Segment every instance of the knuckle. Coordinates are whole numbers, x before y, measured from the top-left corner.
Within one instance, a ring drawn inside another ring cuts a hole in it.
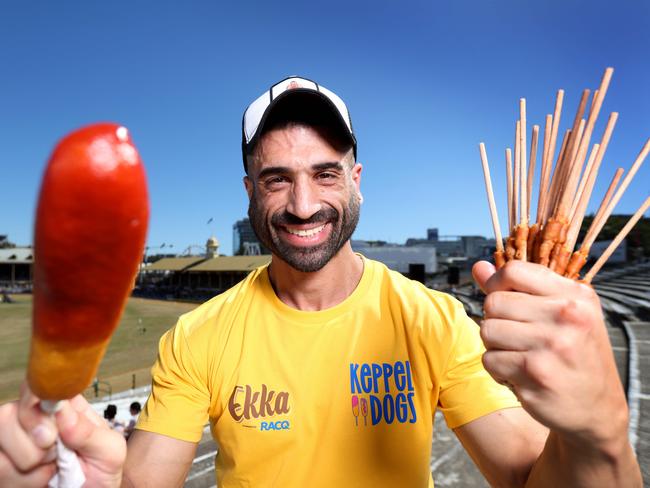
[[[491,337],[491,332],[492,324],[490,320],[483,320],[479,330],[480,336],[486,347],[489,348],[489,345]]]
[[[499,297],[499,292],[493,292],[488,295],[485,299],[484,304],[484,310],[486,317],[493,316],[497,311],[500,298]]]
[[[502,277],[505,282],[511,282],[515,280],[518,273],[520,263],[516,260],[512,260],[508,262],[502,269]]]
[[[549,347],[552,352],[557,356],[565,360],[572,356],[575,346],[574,341],[569,338],[569,334],[563,333],[559,333],[552,336],[549,342]]]
[[[563,323],[568,324],[576,322],[580,319],[579,308],[579,303],[575,298],[569,297],[559,299],[558,307],[557,312],[557,318],[559,322]]]
[[[490,351],[486,351],[482,356],[482,363],[485,369],[491,374],[492,374],[493,370],[493,360],[494,358]]]
[[[42,461],[42,454],[35,446],[31,449],[24,449],[19,453],[15,453],[12,457],[12,461],[18,471],[25,474],[37,467]]]
[[[547,389],[554,383],[554,375],[548,361],[545,361],[539,357],[527,358],[522,366],[526,376],[532,380],[537,386],[543,389]]]
[[[9,422],[16,417],[16,402],[10,402],[0,406],[0,426],[4,426]]]

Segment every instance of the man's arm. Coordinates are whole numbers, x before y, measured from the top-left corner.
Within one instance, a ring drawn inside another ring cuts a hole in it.
[[[476,281],[487,294],[481,336],[487,350],[483,357],[484,368],[499,382],[509,384],[530,416],[550,430],[546,443],[540,442],[543,431],[517,409],[506,409],[471,422],[455,431],[490,482],[507,486],[582,486],[642,486],[640,470],[627,436],[628,414],[625,396],[617,373],[598,298],[590,287],[562,277],[539,265],[512,260],[497,273],[489,263],[478,263],[473,270]]]
[[[186,477],[192,465],[197,445],[196,443],[176,439],[163,435],[136,429],[130,437],[127,446],[127,457],[125,465],[122,486],[124,488],[153,486],[158,487],[182,487]]]
[[[508,408],[486,415],[453,430],[474,462],[488,481],[491,486],[507,487],[512,486],[524,486],[533,466],[543,449],[548,435],[548,429],[537,422],[522,408]]]

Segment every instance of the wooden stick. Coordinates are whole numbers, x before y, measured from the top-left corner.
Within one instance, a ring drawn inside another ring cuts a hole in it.
[[[567,152],[569,147],[567,143],[567,149],[563,162],[561,177],[559,181],[560,185],[558,191],[555,195],[554,206],[554,215],[561,220],[568,220],[568,212],[565,214],[560,213],[560,205],[562,200],[570,189],[570,180],[571,176],[576,170],[575,166],[577,162],[576,154],[577,156],[578,146],[583,134],[585,126],[585,120],[581,119],[578,129],[578,134],[574,137],[570,138],[578,141],[571,150],[571,154],[567,154]]]
[[[607,207],[622,176],[624,172],[624,169],[619,167],[615,172],[613,177],[601,203],[602,212],[600,206],[598,213],[602,214]]]
[[[513,229],[515,220],[513,216],[513,187],[512,166],[511,149],[507,148],[505,153],[506,155],[506,172],[507,186],[508,208],[508,230]]]
[[[568,176],[566,189],[561,196],[559,204],[558,213],[559,217],[564,217],[568,215],[570,205],[573,200],[578,182],[579,175],[583,165],[594,127],[609,85],[613,72],[613,68],[607,67],[604,73],[597,94],[594,99],[584,131],[584,134],[580,140],[579,146],[574,161],[572,161],[571,168]]]
[[[600,232],[606,221],[609,217],[631,181],[650,151],[650,137],[644,145],[629,171],[614,195],[608,203],[599,222],[594,219],[581,248],[590,249],[597,236]]]
[[[623,168],[618,168],[614,175],[606,193],[602,199],[598,209],[593,218],[590,226],[586,233],[581,246],[580,252],[587,256],[591,246],[590,244],[587,248],[587,239],[594,231],[594,229],[599,228],[599,224],[602,220],[605,211],[612,197],[614,191],[624,171]]]
[[[531,202],[534,178],[536,166],[536,155],[538,146],[539,126],[534,124],[531,139],[531,149],[530,153],[528,173],[527,190],[527,207],[528,211],[527,215],[527,219],[530,223],[530,214]]]
[[[547,154],[547,160],[545,162],[551,169],[554,156],[562,108],[564,94],[564,90],[561,89],[557,92],[554,112],[552,120],[552,124],[551,137]],[[543,210],[543,222],[548,221],[549,211],[549,201],[550,193],[545,199],[545,204]],[[552,192],[553,186],[553,181],[555,178],[555,174],[557,171],[557,166],[556,166],[551,182],[550,192]],[[562,143],[564,147],[566,140]],[[562,148],[559,153],[562,154]]]
[[[650,197],[647,197],[643,204],[639,208],[611,243],[585,276],[583,281],[590,283],[594,277],[602,267],[621,242],[627,235],[650,206]]]
[[[545,222],[554,214],[554,204],[562,176],[562,168],[558,167],[561,160],[562,162],[568,139],[571,133],[569,128],[565,133],[557,162],[552,175],[549,193],[545,203],[544,214],[544,220]]]
[[[580,195],[576,200],[578,202],[572,214],[569,219],[569,229],[567,235],[566,248],[572,252],[583,220],[587,205],[591,195],[591,191],[595,182],[598,168],[594,166],[600,146],[596,143],[592,149],[585,171],[585,184]],[[590,184],[587,184],[587,179]]]
[[[541,226],[545,223],[544,214],[545,203],[547,199],[549,190],[551,165],[548,156],[550,142],[552,121],[552,115],[547,114],[545,124],[544,142],[542,164],[542,168],[540,178],[539,194],[537,212],[537,224]]]
[[[602,161],[607,148],[619,114],[616,112],[611,113],[606,127],[600,142],[598,156],[593,160],[590,158],[586,167],[570,212],[570,221],[573,221],[579,201],[585,189],[586,184],[592,169],[590,165],[595,163],[595,171],[597,176],[598,169]]]
[[[577,153],[584,128],[585,121],[583,119],[585,109],[588,99],[590,90],[586,89],[582,94],[581,99],[576,112],[571,130],[571,135],[567,143],[564,157],[560,161],[562,169],[562,177],[561,181],[563,182],[562,188],[566,187],[565,183],[570,168],[572,167],[573,161]],[[558,201],[556,201],[554,207],[557,210]],[[579,129],[582,125],[582,130]]]
[[[526,113],[526,98],[521,98],[519,102],[520,114],[520,129],[519,133],[520,141],[520,166],[521,176],[521,206],[520,223],[523,225],[528,226],[528,203],[527,188],[528,184],[527,171],[527,147],[526,132],[527,128]]]
[[[588,235],[595,223],[597,223],[601,221],[605,210],[611,200],[613,194],[624,172],[624,168],[617,168],[615,173],[596,213],[593,220],[591,225],[585,237]],[[583,244],[580,250],[588,255],[589,249]]]
[[[560,122],[562,107],[564,94],[564,90],[558,90],[556,97],[555,107],[552,121],[551,140],[550,138],[549,150],[547,154],[548,164],[552,166],[552,161],[554,160],[554,156],[557,139],[557,136]]]
[[[495,203],[492,186],[487,156],[484,143],[482,141],[479,145],[480,153],[482,164],[486,189],[490,210],[491,217],[495,236],[497,251],[503,252],[503,242],[499,224],[498,215]]]
[[[521,125],[519,119],[516,123],[515,145],[514,154],[514,167],[513,188],[514,200],[513,198],[514,206],[514,225],[516,226],[519,221],[520,211],[520,203],[519,199],[520,195],[520,189],[519,187],[520,183],[521,161],[520,137]]]

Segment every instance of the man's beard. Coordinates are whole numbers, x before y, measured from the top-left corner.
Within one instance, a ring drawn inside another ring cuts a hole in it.
[[[260,242],[274,254],[279,257],[295,269],[302,272],[314,272],[320,270],[335,256],[352,235],[358,223],[360,210],[360,201],[358,195],[353,192],[341,215],[337,210],[329,206],[317,212],[308,219],[304,220],[297,217],[285,210],[272,215],[269,223],[265,221],[263,210],[260,205],[255,190],[249,202],[248,215],[253,229]],[[279,237],[276,229],[285,225],[325,224],[329,223],[332,227],[329,237],[325,242],[314,246],[299,247],[288,244]]]

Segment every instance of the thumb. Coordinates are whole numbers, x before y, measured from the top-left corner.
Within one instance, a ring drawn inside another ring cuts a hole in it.
[[[490,263],[486,261],[480,261],[475,263],[472,269],[472,274],[474,279],[483,292],[486,293],[486,284],[489,279],[496,273],[496,268]]]
[[[63,402],[63,408],[55,415],[61,439],[66,446],[75,451],[87,462],[93,460],[97,464],[105,466],[106,470],[119,469],[123,464],[126,454],[126,446],[123,436],[111,430],[94,412],[85,400],[78,396],[71,400]]]

